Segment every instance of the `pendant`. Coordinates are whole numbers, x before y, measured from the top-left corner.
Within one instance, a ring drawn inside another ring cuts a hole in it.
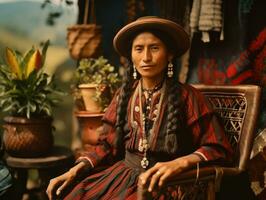
[[[148,147],[148,143],[147,139],[142,139],[142,137],[139,141],[139,144],[138,149],[140,152],[147,151]]]
[[[146,157],[145,155],[141,161],[141,164],[142,168],[146,169],[148,167],[149,163],[148,159]]]
[[[143,152],[144,148],[143,150],[143,144],[142,137],[139,141],[138,151],[139,150],[141,152]]]

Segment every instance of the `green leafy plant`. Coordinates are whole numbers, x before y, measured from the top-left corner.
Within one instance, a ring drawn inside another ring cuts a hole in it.
[[[54,76],[50,76],[42,70],[45,62],[46,53],[49,43],[49,39],[44,45],[42,49],[42,53],[40,53],[39,49],[32,47],[24,56],[19,52],[9,48],[6,48],[5,64],[0,64],[0,109],[4,112],[8,113],[15,116],[21,116],[29,118],[33,117],[48,116],[52,116],[52,107],[57,104],[59,100],[59,96],[63,94],[63,92],[59,91],[56,86],[54,79]]]
[[[98,102],[102,109],[103,110],[109,105],[112,98],[115,92],[121,84],[121,79],[119,75],[115,70],[115,67],[111,65],[107,59],[102,56],[96,58],[91,58],[81,59],[78,67],[75,71],[73,79],[73,84],[75,93],[74,97],[77,99],[81,98],[77,88],[81,84],[97,84],[95,97],[93,99]]]

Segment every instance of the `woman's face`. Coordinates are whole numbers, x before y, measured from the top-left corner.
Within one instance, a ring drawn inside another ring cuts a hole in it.
[[[149,32],[143,32],[136,36],[132,43],[131,56],[133,64],[136,68],[139,74],[144,78],[156,78],[163,77],[164,75],[165,67],[166,69],[168,62],[172,59],[173,55],[169,53],[165,44],[157,37],[151,33]]]

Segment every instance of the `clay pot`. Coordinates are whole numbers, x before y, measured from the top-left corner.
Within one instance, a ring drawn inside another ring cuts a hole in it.
[[[92,114],[88,112],[84,111],[77,111],[79,112],[75,112],[75,115],[78,119],[80,125],[81,137],[82,144],[84,145],[88,144],[93,145],[97,144],[101,133],[100,128],[102,124],[102,122],[101,120],[103,116],[103,113],[96,114]]]
[[[6,152],[12,156],[29,158],[42,156],[48,153],[52,149],[53,145],[52,122],[52,118],[47,118],[29,119],[21,117],[4,117],[4,123],[3,127],[4,129],[3,140]]]
[[[95,84],[81,84],[80,86],[79,84],[79,89],[82,96],[83,102],[84,102],[85,110],[90,113],[100,113],[102,110],[101,106],[94,100],[97,85]]]

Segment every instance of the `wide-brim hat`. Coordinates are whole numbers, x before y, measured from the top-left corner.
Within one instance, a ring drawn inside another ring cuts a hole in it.
[[[142,31],[149,30],[158,30],[161,32],[166,34],[172,41],[170,42],[174,45],[175,49],[175,53],[177,57],[185,53],[188,49],[190,45],[190,40],[188,35],[184,29],[178,24],[170,20],[165,19],[153,16],[148,16],[146,17],[142,17],[133,22],[132,22],[128,24],[118,31],[118,32],[115,36],[113,42],[114,49],[122,56],[127,57],[130,55],[129,48],[130,43],[135,36]]]

